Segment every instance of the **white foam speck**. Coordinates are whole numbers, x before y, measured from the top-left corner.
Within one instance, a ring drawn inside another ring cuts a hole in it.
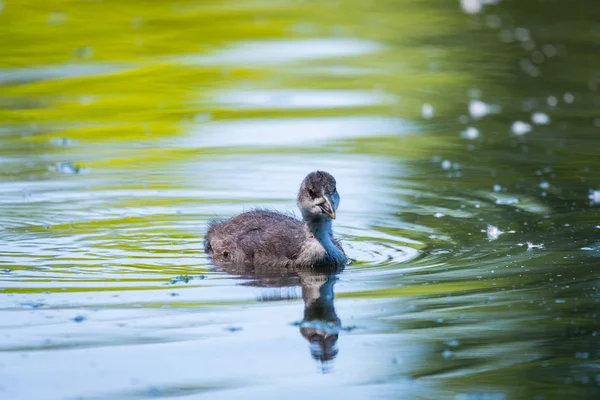
[[[493,241],[498,239],[500,235],[504,234],[505,232],[500,230],[498,227],[492,225],[488,225],[487,229],[485,232],[487,233],[487,237],[489,241]]]
[[[591,190],[590,193],[589,198],[591,202],[591,203],[596,205],[600,204],[600,190]]]
[[[501,0],[460,0],[460,4],[461,8],[465,13],[470,14],[476,14],[482,11],[484,5],[494,5],[500,3]]]
[[[540,188],[546,190],[544,189],[548,189],[550,186],[550,184],[548,182],[544,181],[545,182],[541,182],[539,185]]]
[[[427,104],[423,104],[421,112],[422,112],[422,114],[423,118],[428,119],[432,119],[435,114],[435,110],[433,106],[429,104],[425,103]]]
[[[532,131],[532,126],[528,123],[521,121],[515,121],[512,125],[511,130],[515,135],[520,136],[524,135]]]
[[[489,114],[496,113],[500,112],[500,107],[497,105],[491,105],[479,100],[472,100],[469,104],[469,112],[472,118],[476,119],[480,119]]]
[[[446,170],[450,170],[452,166],[452,165],[451,161],[447,160],[443,160],[441,164],[442,169]]]
[[[480,12],[482,10],[483,6],[482,1],[478,0],[461,0],[460,3],[461,8],[465,13],[470,14],[476,14]]]
[[[498,205],[510,205],[519,204],[519,199],[515,197],[505,197],[501,198],[498,198],[495,203]]]
[[[558,99],[554,96],[549,96],[547,99],[547,104],[552,107],[555,107],[558,103]]]
[[[537,112],[532,114],[531,119],[534,124],[543,125],[549,124],[550,122],[550,117],[546,114],[541,112]]]
[[[437,218],[441,218],[445,216],[445,214],[440,212],[436,212],[436,213],[432,215]]]
[[[542,249],[544,248],[544,244],[534,244],[531,242],[527,242],[527,250],[530,251],[534,249]]]
[[[479,131],[477,128],[473,127],[468,127],[467,129],[461,132],[461,137],[469,140],[473,140],[479,137],[480,135]]]

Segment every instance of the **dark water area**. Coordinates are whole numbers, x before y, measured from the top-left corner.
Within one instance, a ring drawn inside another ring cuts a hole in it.
[[[1,0],[0,9],[0,399],[112,399],[347,398],[466,399],[600,399],[600,3],[593,1],[428,0],[424,1],[272,1],[164,2],[59,0],[48,2]],[[303,176],[319,168],[336,176],[341,202],[334,228],[352,262],[342,271],[298,271],[294,273],[215,267],[202,249],[208,221],[217,216],[228,217],[257,206],[287,212],[295,211],[295,196]]]

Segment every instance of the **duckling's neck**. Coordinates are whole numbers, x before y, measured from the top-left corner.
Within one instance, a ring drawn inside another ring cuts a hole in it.
[[[329,218],[318,218],[314,219],[307,219],[305,222],[310,233],[314,240],[308,242],[306,249],[313,263],[318,263],[325,262],[334,265],[341,265],[346,262],[346,258],[343,252],[338,247],[333,238],[332,229],[332,220]]]
[[[310,218],[304,221],[313,237],[317,240],[327,249],[331,246],[335,247],[332,236],[332,220],[329,218],[316,218],[310,219]]]

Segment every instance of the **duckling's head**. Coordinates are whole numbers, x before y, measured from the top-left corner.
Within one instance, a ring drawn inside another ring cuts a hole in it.
[[[305,220],[309,220],[336,219],[336,211],[340,201],[340,197],[336,189],[336,179],[330,174],[323,171],[316,171],[308,174],[302,182],[298,195],[297,203]]]

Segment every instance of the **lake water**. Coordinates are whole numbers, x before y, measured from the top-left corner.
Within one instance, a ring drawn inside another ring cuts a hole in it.
[[[172,2],[55,0],[50,2],[1,0],[0,11],[0,398],[9,400],[110,399],[346,398],[499,400],[504,399],[591,399],[600,397],[600,29],[598,2],[445,0],[411,1],[178,1]],[[207,222],[216,216],[231,216],[256,206],[294,212],[297,187],[306,174],[319,168],[335,175],[342,200],[334,227],[352,261],[341,274],[305,271],[292,276],[215,268],[201,249]]]

